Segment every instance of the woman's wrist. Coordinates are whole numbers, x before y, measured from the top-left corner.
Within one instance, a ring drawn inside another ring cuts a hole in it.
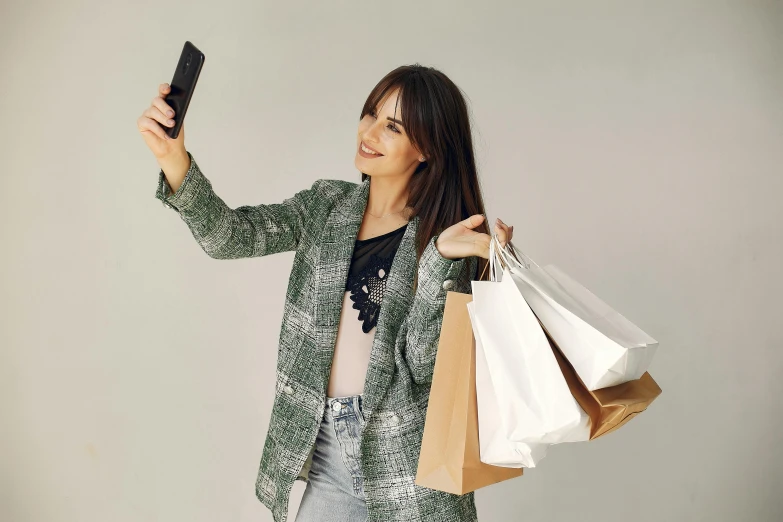
[[[174,194],[179,189],[183,182],[190,167],[191,162],[190,155],[184,150],[166,156],[157,158],[159,165],[165,176],[167,182]]]

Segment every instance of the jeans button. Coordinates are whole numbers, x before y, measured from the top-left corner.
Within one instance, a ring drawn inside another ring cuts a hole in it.
[[[339,402],[337,401],[333,403],[332,408],[335,412],[339,412],[342,408],[342,404]]]

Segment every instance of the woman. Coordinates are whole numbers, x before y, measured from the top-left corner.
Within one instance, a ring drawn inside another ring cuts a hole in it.
[[[383,78],[368,96],[360,114],[355,165],[362,174],[360,183],[321,179],[282,203],[230,208],[220,199],[184,145],[184,127],[176,140],[168,139],[161,126],[171,126],[175,116],[164,100],[170,89],[165,83],[138,121],[139,130],[161,166],[156,197],[180,214],[204,252],[216,259],[234,259],[295,250],[279,341],[275,400],[256,482],[256,496],[271,510],[276,522],[285,522],[291,488],[297,478],[308,482],[295,522],[328,521],[476,521],[474,494],[456,495],[420,487],[414,484],[446,294],[448,290],[470,294],[472,281],[487,262],[490,238],[477,176],[467,107],[459,88],[440,71],[417,65],[399,67]],[[502,244],[510,240],[514,229],[498,221],[494,230]]]

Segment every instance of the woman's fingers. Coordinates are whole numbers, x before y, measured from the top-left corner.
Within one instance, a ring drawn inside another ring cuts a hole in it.
[[[166,100],[173,89],[166,82],[158,85],[158,95],[153,98],[151,103],[144,110],[137,120],[137,127],[145,142],[157,159],[168,156],[173,152],[185,152],[184,143],[184,126],[181,126],[177,139],[173,139],[168,136],[168,130],[174,126],[174,119],[175,115],[173,109]]]
[[[492,239],[491,234],[483,233],[474,230],[470,233],[463,229],[474,229],[480,225],[485,221],[486,216],[482,214],[475,214],[446,229],[440,236],[439,241],[448,243],[455,239],[464,245],[466,243],[470,244],[469,248],[473,253],[466,255],[476,255],[486,259],[489,258],[489,246]],[[505,247],[512,237],[513,233],[513,227],[509,227],[498,218],[495,223],[494,232],[502,247]],[[465,256],[464,252],[460,257]]]
[[[173,108],[165,101],[163,97],[159,96],[152,99],[152,105],[160,110],[161,114],[164,114],[168,118],[174,118],[174,113]]]
[[[511,238],[511,232],[509,227],[499,218],[496,218],[495,231],[501,246],[505,247],[507,243]]]
[[[158,122],[162,125],[166,127],[172,127],[174,123],[174,120],[166,117],[157,106],[150,106],[144,111],[143,115]]]
[[[469,229],[473,229],[479,225],[484,221],[484,216],[481,214],[475,214],[458,223],[459,224]]]
[[[163,140],[167,140],[168,137],[162,127],[154,120],[145,116],[141,116],[137,122],[137,126],[140,132],[144,133],[149,132],[157,136]]]

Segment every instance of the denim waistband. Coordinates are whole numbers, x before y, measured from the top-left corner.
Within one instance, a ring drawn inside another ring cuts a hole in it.
[[[338,418],[353,415],[362,414],[362,405],[363,399],[362,395],[352,395],[354,396],[338,397],[326,397],[324,407],[324,415],[331,414],[333,418]]]

